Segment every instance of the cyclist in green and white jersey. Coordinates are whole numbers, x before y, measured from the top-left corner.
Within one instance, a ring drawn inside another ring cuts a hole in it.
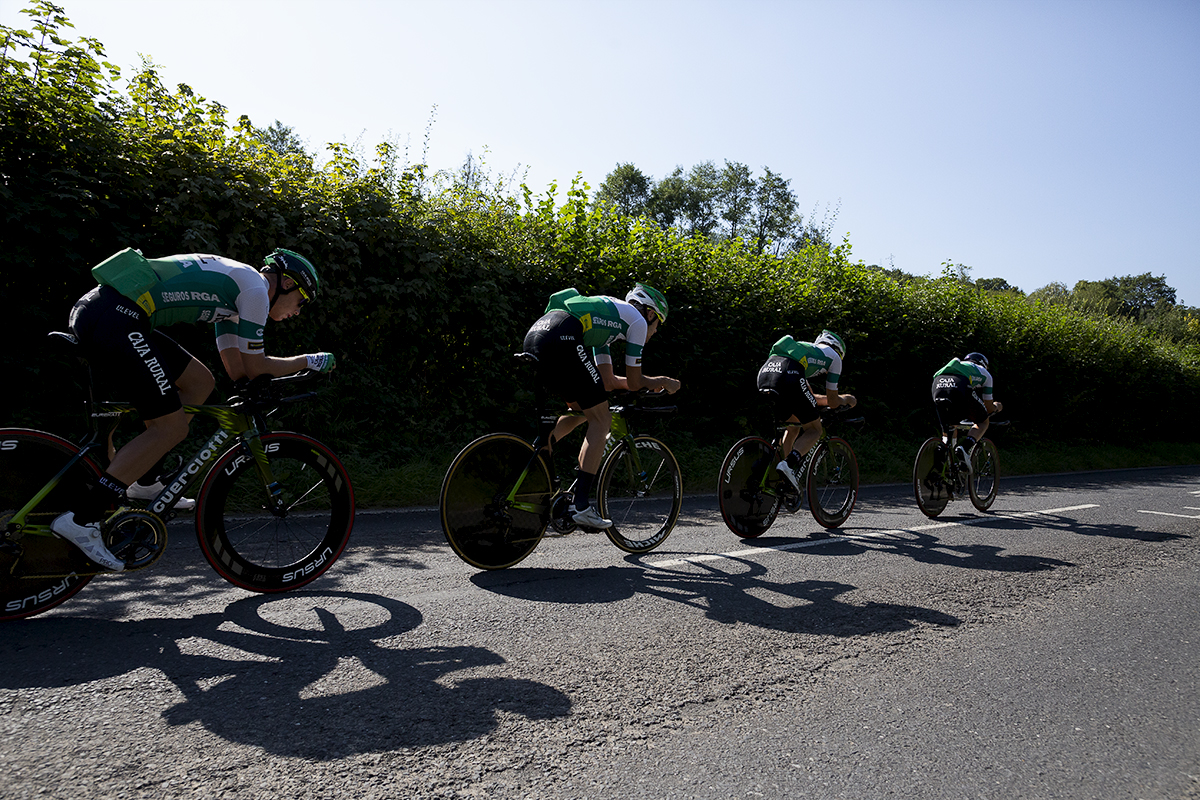
[[[669,306],[663,293],[640,282],[622,299],[605,296],[582,296],[572,288],[553,294],[543,316],[527,332],[523,348],[538,359],[538,380],[551,393],[567,401],[572,408],[582,411],[583,416],[561,416],[551,436],[551,444],[560,440],[580,424],[587,424],[585,441],[580,451],[572,519],[578,524],[601,529],[611,527],[611,521],[601,518],[590,502],[591,489],[602,460],[612,418],[606,394],[610,391],[647,389],[675,393],[682,385],[674,378],[642,375],[642,358],[644,346],[666,320]],[[616,375],[611,361],[610,344],[625,341],[625,376]]]
[[[837,393],[846,346],[840,336],[825,329],[812,343],[795,341],[791,335],[785,335],[774,344],[758,374],[757,385],[760,390],[770,389],[776,391],[776,414],[780,422],[801,423],[801,427],[785,428],[780,449],[787,456],[775,466],[799,492],[798,468],[803,457],[823,433],[819,405],[833,409],[845,405],[852,407],[858,402],[853,395]],[[825,391],[823,395],[815,395],[809,381],[824,375]]]
[[[330,352],[280,358],[266,355],[264,344],[265,323],[294,317],[319,292],[319,279],[311,262],[294,251],[278,249],[266,257],[262,270],[224,257],[199,254],[177,255],[148,260],[129,248],[92,269],[99,285],[74,304],[69,323],[100,384],[125,394],[144,420],[145,430],[115,452],[107,470],[74,509],[51,522],[53,532],[76,544],[95,562],[115,571],[125,566],[103,544],[99,528],[106,510],[130,497],[150,500],[163,490],[163,476],[156,474],[169,451],[187,437],[190,419],[181,406],[203,403],[216,386],[210,370],[158,328],[175,323],[213,323],[222,364],[234,383],[262,375],[283,376],[305,369],[332,370],[336,361]],[[176,507],[186,510],[194,507],[196,501],[180,498]]]
[[[981,352],[971,352],[961,359],[955,358],[934,374],[931,393],[941,429],[945,431],[952,425],[963,419],[969,419],[974,423],[964,440],[960,440],[959,455],[961,463],[968,464],[968,454],[985,433],[989,425],[989,415],[1002,410],[1003,404],[993,398],[994,386],[988,360]]]

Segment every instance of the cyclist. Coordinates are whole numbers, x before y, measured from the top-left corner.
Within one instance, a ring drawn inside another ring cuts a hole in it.
[[[798,471],[802,459],[823,433],[819,405],[834,409],[844,405],[854,407],[857,401],[853,395],[837,393],[846,346],[840,336],[825,329],[812,343],[795,341],[791,335],[785,335],[772,346],[767,360],[758,372],[757,383],[759,390],[772,389],[777,392],[776,412],[781,421],[801,423],[801,427],[789,427],[784,430],[781,450],[786,456],[775,467],[786,477],[796,490],[800,491]],[[816,396],[809,381],[823,375],[825,379],[825,394]]]
[[[577,478],[571,515],[574,522],[585,527],[605,529],[613,524],[591,507],[590,493],[603,456],[612,420],[606,393],[618,390],[636,391],[643,388],[672,393],[680,390],[681,382],[673,378],[642,375],[642,355],[645,344],[668,318],[668,304],[664,294],[649,286],[638,282],[623,300],[607,296],[583,296],[572,288],[553,294],[543,316],[528,330],[522,348],[538,359],[538,382],[584,416],[560,416],[550,438],[551,447],[582,423],[588,426],[579,455]],[[620,339],[625,341],[625,376],[614,374],[609,346]]]
[[[74,304],[69,325],[95,372],[126,392],[145,423],[145,430],[116,452],[107,470],[72,510],[57,517],[50,525],[55,533],[78,546],[92,561],[117,572],[125,565],[103,545],[99,524],[108,509],[126,498],[151,499],[163,490],[162,476],[157,474],[170,450],[186,438],[191,418],[181,406],[202,403],[216,387],[211,371],[158,328],[180,322],[213,322],[222,365],[234,383],[262,375],[283,376],[308,368],[324,372],[335,368],[335,357],[328,352],[282,358],[265,355],[264,328],[268,319],[279,321],[296,315],[320,290],[319,278],[311,262],[293,250],[277,249],[267,256],[261,269],[220,256],[199,254],[175,255],[149,260],[133,249],[126,249],[91,270],[99,284]],[[181,499],[178,506],[185,511],[195,506],[195,500]]]
[[[941,429],[945,431],[959,420],[970,419],[974,424],[957,450],[961,464],[967,465],[969,452],[985,433],[989,425],[989,415],[1002,410],[1003,404],[993,399],[993,378],[990,372],[988,359],[980,352],[971,352],[961,359],[955,358],[934,374],[931,392]],[[949,403],[938,403],[939,399],[946,399]]]

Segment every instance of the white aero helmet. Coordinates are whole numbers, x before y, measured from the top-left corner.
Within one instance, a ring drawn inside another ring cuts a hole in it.
[[[840,358],[844,358],[846,349],[843,341],[840,336],[833,332],[828,330],[823,330],[819,336],[815,339],[814,344],[818,346],[826,345],[835,350]]]
[[[625,297],[626,302],[636,302],[655,311],[661,324],[665,324],[668,314],[668,304],[664,295],[659,291],[645,284],[639,282]]]

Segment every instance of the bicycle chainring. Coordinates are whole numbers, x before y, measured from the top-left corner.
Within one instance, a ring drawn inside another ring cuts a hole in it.
[[[160,517],[144,509],[121,509],[104,524],[103,537],[106,545],[111,553],[125,562],[125,571],[142,569],[156,562],[165,551],[167,540],[166,525]]]

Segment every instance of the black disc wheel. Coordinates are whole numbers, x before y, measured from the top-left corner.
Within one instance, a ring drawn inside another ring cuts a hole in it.
[[[724,459],[718,479],[717,491],[719,505],[724,521],[733,533],[742,538],[755,538],[764,533],[774,521],[780,506],[779,484],[784,478],[775,471],[775,450],[764,438],[748,437],[734,444]]]
[[[946,477],[946,453],[942,440],[937,437],[931,437],[922,444],[914,461],[913,474],[913,485],[915,497],[919,508],[927,517],[936,518],[945,508],[950,498],[950,492]]]
[[[445,475],[440,496],[440,513],[444,535],[453,550],[467,563],[481,569],[501,569],[518,563],[535,549],[544,534],[549,520],[551,491],[549,470],[541,458],[537,458],[531,445],[519,437],[509,434],[489,434],[470,443],[456,457]]]

